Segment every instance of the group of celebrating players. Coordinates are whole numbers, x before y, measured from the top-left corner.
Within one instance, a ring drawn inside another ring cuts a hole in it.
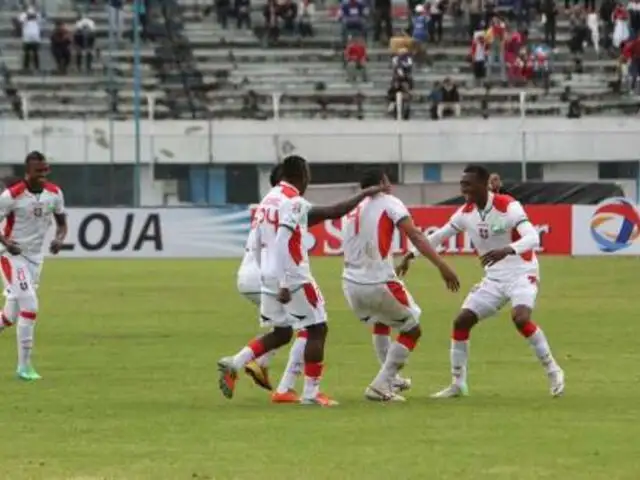
[[[399,374],[421,337],[420,309],[401,280],[417,256],[423,255],[438,269],[447,289],[456,291],[461,287],[457,275],[434,249],[459,232],[467,232],[485,268],[485,276],[469,293],[453,323],[450,355],[452,382],[448,387],[434,394],[433,398],[450,398],[468,395],[467,376],[470,331],[479,321],[493,315],[510,301],[513,324],[531,346],[548,377],[551,395],[557,397],[564,393],[564,373],[554,358],[544,332],[531,318],[538,290],[539,270],[535,252],[540,240],[537,230],[530,222],[521,204],[509,196],[488,191],[489,173],[483,166],[470,165],[465,169],[460,184],[466,203],[456,211],[445,226],[426,237],[415,225],[406,206],[390,193],[391,185],[386,175],[380,171],[370,171],[361,180],[362,190],[352,198],[330,206],[314,206],[303,197],[310,180],[308,164],[303,157],[291,155],[274,169],[271,176],[272,188],[262,200],[255,211],[244,257],[238,273],[238,290],[260,308],[260,325],[270,328],[269,332],[251,341],[234,355],[219,359],[219,387],[225,397],[232,399],[239,374],[243,369],[259,386],[272,391],[268,370],[270,360],[276,351],[295,337],[284,373],[271,398],[274,403],[299,403],[305,405],[335,406],[339,403],[320,390],[328,326],[324,299],[311,273],[307,252],[302,240],[310,226],[325,220],[347,217],[343,232],[344,268],[342,279],[344,295],[354,314],[373,328],[373,346],[382,367],[365,391],[365,398],[385,402],[406,400],[400,394],[411,387],[411,380]],[[393,263],[392,240],[396,228],[412,243],[408,252],[397,266]],[[295,390],[296,379],[304,375],[303,389],[300,395]],[[391,329],[398,331],[395,341],[391,340]]]

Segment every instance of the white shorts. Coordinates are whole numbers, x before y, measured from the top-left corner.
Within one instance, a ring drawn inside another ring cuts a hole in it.
[[[490,317],[496,313],[509,301],[513,307],[522,305],[533,309],[535,304],[538,291],[538,278],[534,275],[523,275],[511,280],[499,280],[484,278],[480,283],[475,285],[471,290],[463,303],[462,308],[473,311],[479,319]]]
[[[260,322],[262,327],[292,327],[295,329],[302,329],[312,325],[325,323],[327,318],[324,299],[315,281],[299,286],[291,288],[291,300],[288,304],[283,304],[278,301],[273,291],[263,289],[261,296],[260,309]]]
[[[385,283],[368,285],[355,283],[343,280],[343,290],[346,300],[357,317],[368,324],[380,323],[397,329],[402,332],[408,331],[419,325],[419,318],[421,314],[421,310],[401,281],[390,281]]]
[[[241,268],[238,273],[237,280],[237,287],[239,292],[246,298],[256,306],[260,306],[261,286],[260,272],[257,266],[254,268]]]
[[[0,268],[4,285],[4,296],[8,299],[18,298],[31,295],[35,296],[38,286],[42,267],[42,263],[28,261],[23,256],[13,256],[9,254],[5,254],[0,257]]]

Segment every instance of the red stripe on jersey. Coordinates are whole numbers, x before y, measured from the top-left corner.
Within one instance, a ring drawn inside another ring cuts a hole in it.
[[[470,213],[474,211],[475,206],[472,202],[468,202],[464,204],[462,209],[462,213]]]
[[[509,204],[515,201],[514,198],[508,195],[500,194],[495,194],[493,198],[493,207],[498,211],[502,213],[506,213],[508,208]]]
[[[390,292],[396,300],[404,306],[409,308],[409,302],[408,295],[402,284],[398,282],[394,281],[386,282],[386,285]]]
[[[294,198],[298,196],[299,196],[299,190],[295,187],[292,185],[284,181],[279,184],[281,191],[284,196],[288,198]]]
[[[25,181],[20,181],[8,189],[9,192],[12,198],[16,198],[24,193],[27,189],[27,185]]]
[[[4,277],[8,284],[12,282],[12,267],[11,263],[9,259],[1,255],[0,260],[0,268]]]
[[[386,211],[381,216],[378,222],[377,237],[378,235],[378,245],[379,253],[382,259],[386,259],[388,256],[391,248],[394,229],[394,224]]]
[[[294,263],[298,265],[302,262],[303,258],[302,245],[302,238],[301,234],[300,227],[296,227],[291,236],[289,240],[288,245],[289,253]]]
[[[534,254],[533,250],[530,250],[521,254],[520,253],[520,257],[525,261],[530,262],[534,259]],[[518,241],[521,237],[521,236],[515,227],[511,232],[511,238],[512,242],[514,242]]]
[[[9,239],[12,235],[15,223],[15,212],[11,212],[7,215],[6,219],[3,234],[5,238]]]
[[[318,294],[315,286],[311,283],[305,283],[302,288],[306,298],[309,304],[314,308],[318,307],[319,301]]]
[[[45,190],[52,193],[57,194],[60,192],[60,188],[55,184],[50,182],[46,182],[43,186],[44,190]]]

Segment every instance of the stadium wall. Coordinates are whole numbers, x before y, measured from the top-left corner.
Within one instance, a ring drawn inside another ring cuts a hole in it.
[[[69,235],[61,256],[76,258],[211,258],[240,257],[244,251],[244,244],[250,227],[251,211],[248,207],[222,208],[101,209],[69,209]],[[640,218],[637,207],[626,199],[616,198],[607,200],[596,206],[549,205],[533,205],[525,207],[531,220],[542,236],[539,253],[562,255],[640,255]],[[315,225],[304,239],[304,244],[312,254],[317,256],[338,255],[342,253],[342,219]],[[427,233],[443,225],[456,209],[450,206],[417,206],[409,207],[416,224]],[[471,254],[474,250],[467,235],[459,235],[440,247],[440,251],[449,254]],[[406,240],[397,233],[394,242],[394,251],[399,254],[406,250]]]

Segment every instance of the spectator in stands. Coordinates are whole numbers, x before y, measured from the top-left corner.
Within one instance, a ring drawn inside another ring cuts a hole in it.
[[[599,15],[600,19],[603,23],[604,27],[603,38],[603,45],[605,49],[609,49],[612,44],[612,37],[614,28],[613,17],[613,13],[615,9],[616,5],[616,0],[603,0],[600,6]]]
[[[374,0],[374,41],[378,42],[382,41],[382,33],[384,29],[386,41],[390,41],[393,35],[392,12],[391,0]]]
[[[551,52],[546,45],[539,45],[534,47],[531,54],[531,61],[533,73],[534,85],[543,87],[547,92],[550,87],[550,83],[551,67],[550,62]]]
[[[589,28],[590,34],[591,43],[598,57],[600,53],[600,44],[599,21],[598,16],[594,9],[590,9],[587,15],[587,27]]]
[[[530,9],[529,0],[514,0],[513,7],[517,28],[529,27],[530,22]]]
[[[493,18],[497,16],[494,0],[484,0],[483,5],[484,25],[489,26],[492,24]]]
[[[444,11],[447,5],[445,0],[431,0],[433,1],[429,4],[429,14],[430,18],[428,26],[429,30],[429,36],[431,41],[438,44],[442,41],[443,31],[443,21]]]
[[[413,53],[417,62],[421,63],[426,60],[426,44],[428,37],[429,26],[430,18],[425,7],[422,5],[415,6],[415,13],[412,19],[412,27]]]
[[[569,21],[570,21],[570,35],[569,47],[571,52],[575,54],[582,54],[584,51],[584,44],[590,41],[591,36],[591,32],[587,24],[587,17],[581,6],[575,6],[570,15]]]
[[[291,0],[280,0],[278,4],[277,12],[278,16],[283,22],[283,31],[289,34],[294,34],[296,31],[296,22],[298,15],[298,9],[297,5]]]
[[[392,80],[397,80],[401,82],[406,82],[409,90],[413,90],[413,60],[408,48],[402,48],[397,51],[397,54],[392,57],[392,67],[393,71]]]
[[[121,38],[123,34],[124,19],[123,6],[123,0],[108,0],[107,5],[107,10],[108,14],[109,24],[110,31],[112,31],[117,39]]]
[[[234,0],[234,13],[236,17],[236,27],[241,30],[245,24],[248,29],[251,29],[251,0]]]
[[[139,0],[141,1],[132,0],[132,7],[134,15],[137,15],[140,28],[141,39],[146,40],[148,37],[148,29],[147,16],[148,0]]]
[[[215,6],[216,17],[217,21],[222,28],[226,29],[228,25],[228,21],[231,11],[231,0],[214,0]]]
[[[387,93],[388,105],[388,111],[395,119],[399,116],[404,120],[409,120],[411,111],[411,93],[407,88],[406,83],[402,82],[398,79],[394,79]],[[401,107],[401,112],[397,111],[399,106]]]
[[[263,10],[263,14],[265,21],[268,41],[276,41],[279,36],[278,13],[277,14],[278,7],[275,0],[267,0],[264,6]]]
[[[482,18],[483,14],[482,5],[482,0],[468,0],[468,7],[467,9],[469,17],[468,36],[470,38],[474,38],[475,32],[482,29]]]
[[[636,38],[640,33],[640,0],[632,0],[627,6],[630,16],[629,20],[629,24],[631,32],[631,38]]]
[[[485,41],[488,46],[488,51],[487,66],[489,76],[493,76],[494,69],[502,81],[506,80],[505,44],[506,40],[507,28],[506,23],[497,15],[492,18],[490,26],[485,37]]]
[[[462,0],[452,0],[449,9],[453,24],[453,40],[466,40],[466,29],[464,24],[465,14],[462,4]]]
[[[29,7],[25,13],[21,17],[21,27],[23,50],[23,70],[29,71],[32,63],[36,70],[39,70],[39,52],[41,40],[41,19],[39,15],[33,7]]]
[[[361,35],[366,39],[367,33],[366,22],[367,10],[365,4],[358,0],[345,0],[341,5],[338,14],[339,20],[341,24],[342,34],[342,41],[345,46],[349,35]]]
[[[544,25],[544,40],[552,49],[556,49],[556,31],[558,11],[557,5],[555,0],[543,0],[541,11],[542,15],[542,22]]]
[[[344,57],[345,67],[347,71],[347,77],[350,82],[356,82],[359,75],[365,83],[367,80],[367,72],[366,70],[367,54],[366,46],[362,38],[358,37],[350,37],[347,45],[344,51]]]
[[[301,37],[310,37],[314,36],[313,23],[315,15],[315,7],[313,3],[309,0],[300,0],[298,7],[298,31]]]
[[[624,43],[630,38],[629,21],[629,13],[622,3],[618,3],[613,13],[614,30],[613,35],[613,45],[616,49],[621,48]]]
[[[63,22],[57,21],[50,37],[51,52],[56,64],[58,73],[62,74],[66,74],[71,61],[71,37],[70,33],[65,26]]]
[[[76,51],[76,67],[79,72],[83,69],[83,63],[88,73],[92,70],[93,54],[95,43],[95,23],[86,15],[82,15],[76,23],[74,33],[74,44]]]
[[[442,87],[442,101],[438,106],[438,118],[442,118],[445,116],[449,116],[453,115],[459,117],[461,113],[460,96],[456,85],[447,77],[444,81]]]
[[[471,45],[470,58],[472,65],[474,78],[476,85],[480,85],[486,77],[487,45],[486,47],[485,35],[483,31],[479,31],[474,34],[474,38]]]
[[[640,36],[629,42],[628,42],[623,50],[623,58],[628,67],[628,74],[630,81],[630,90],[633,92],[639,93],[639,84],[638,79],[640,76]]]
[[[433,86],[428,98],[430,103],[430,117],[434,120],[438,120],[439,118],[438,114],[439,110],[439,106],[442,101],[442,90],[440,82],[436,81]]]

